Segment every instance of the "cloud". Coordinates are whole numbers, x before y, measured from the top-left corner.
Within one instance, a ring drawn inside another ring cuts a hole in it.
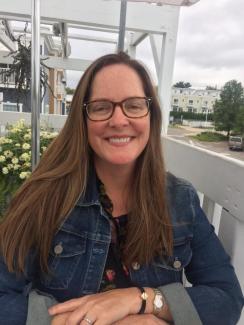
[[[223,77],[222,83],[228,80],[222,74],[225,70],[225,75],[237,77],[244,83],[244,22],[243,18],[244,6],[243,0],[235,0],[235,3],[228,0],[217,0],[214,2],[211,0],[202,0],[193,7],[182,9],[180,18],[176,56],[175,74],[184,75],[181,69],[187,68],[185,74],[187,77],[189,69],[199,71],[194,79],[197,83],[202,75],[206,75],[207,70],[213,73],[208,73],[209,77],[209,83],[216,78],[216,71],[219,75],[219,80]]]

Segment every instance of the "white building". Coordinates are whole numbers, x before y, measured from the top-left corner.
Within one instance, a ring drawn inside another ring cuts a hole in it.
[[[180,88],[172,87],[171,104],[171,110],[174,111],[190,112],[197,113],[213,113],[213,108],[215,101],[220,99],[220,90],[208,90],[188,88]]]

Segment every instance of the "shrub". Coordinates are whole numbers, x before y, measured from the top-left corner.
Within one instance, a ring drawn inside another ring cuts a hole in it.
[[[200,141],[212,142],[227,141],[228,137],[222,134],[215,132],[203,132],[201,133],[191,137],[193,138]]]
[[[24,120],[20,120],[14,125],[7,126],[7,134],[0,138],[0,219],[10,199],[18,188],[31,174],[31,128],[25,124]],[[40,133],[40,156],[41,156],[53,139],[57,136],[57,132],[50,132],[41,128]]]

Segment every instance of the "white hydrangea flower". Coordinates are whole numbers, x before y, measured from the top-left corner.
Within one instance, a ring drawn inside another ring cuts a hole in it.
[[[25,134],[24,137],[25,140],[30,140],[31,139],[31,135],[29,134]]]
[[[9,172],[8,168],[7,167],[3,167],[2,170],[3,175],[4,174],[8,174]]]
[[[10,170],[14,168],[12,167],[15,165],[11,164],[7,164],[7,168]]]
[[[6,158],[12,158],[13,156],[13,152],[9,150],[6,150],[2,153],[4,154]]]
[[[2,162],[6,161],[6,160],[5,156],[1,155],[0,156],[0,162]]]
[[[58,134],[58,132],[54,132],[49,134],[49,138],[55,138]]]
[[[27,178],[28,173],[26,172],[21,172],[19,176],[22,180],[23,179]]]
[[[5,144],[6,142],[6,138],[4,137],[0,137],[0,144]]]
[[[19,160],[17,157],[13,157],[11,161],[12,161],[13,164],[18,164]]]
[[[30,159],[30,155],[27,153],[23,153],[20,157],[19,159],[23,161],[29,161]]]
[[[31,165],[31,163],[29,162],[25,162],[24,165],[26,167],[30,167]]]
[[[11,129],[11,133],[16,133],[21,132],[21,129],[19,127],[15,127]]]
[[[22,146],[23,149],[25,150],[30,149],[30,144],[26,143],[25,142]]]
[[[18,164],[14,164],[13,168],[14,170],[18,170],[21,166]]]
[[[16,147],[20,147],[21,145],[18,143],[15,144]]]
[[[47,148],[46,146],[42,146],[41,148],[44,152]]]

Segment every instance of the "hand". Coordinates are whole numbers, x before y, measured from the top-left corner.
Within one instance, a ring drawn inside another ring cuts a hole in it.
[[[130,315],[114,323],[113,325],[168,325],[170,324],[163,320],[162,320],[151,314],[145,314],[141,315]]]
[[[66,325],[75,325],[79,324],[84,325],[89,325],[84,319],[86,317],[91,320],[92,323],[96,322],[96,325],[108,325],[120,320],[131,314],[137,314],[140,308],[141,304],[140,292],[139,292],[138,288],[129,288],[125,289],[116,289],[105,292],[89,295],[52,306],[49,310],[50,315],[54,316],[66,313],[70,313],[66,320]]]
[[[67,313],[65,313],[59,314],[53,317],[52,322],[51,320],[51,325],[65,325],[66,323],[66,321],[67,319],[70,314],[69,312]]]

